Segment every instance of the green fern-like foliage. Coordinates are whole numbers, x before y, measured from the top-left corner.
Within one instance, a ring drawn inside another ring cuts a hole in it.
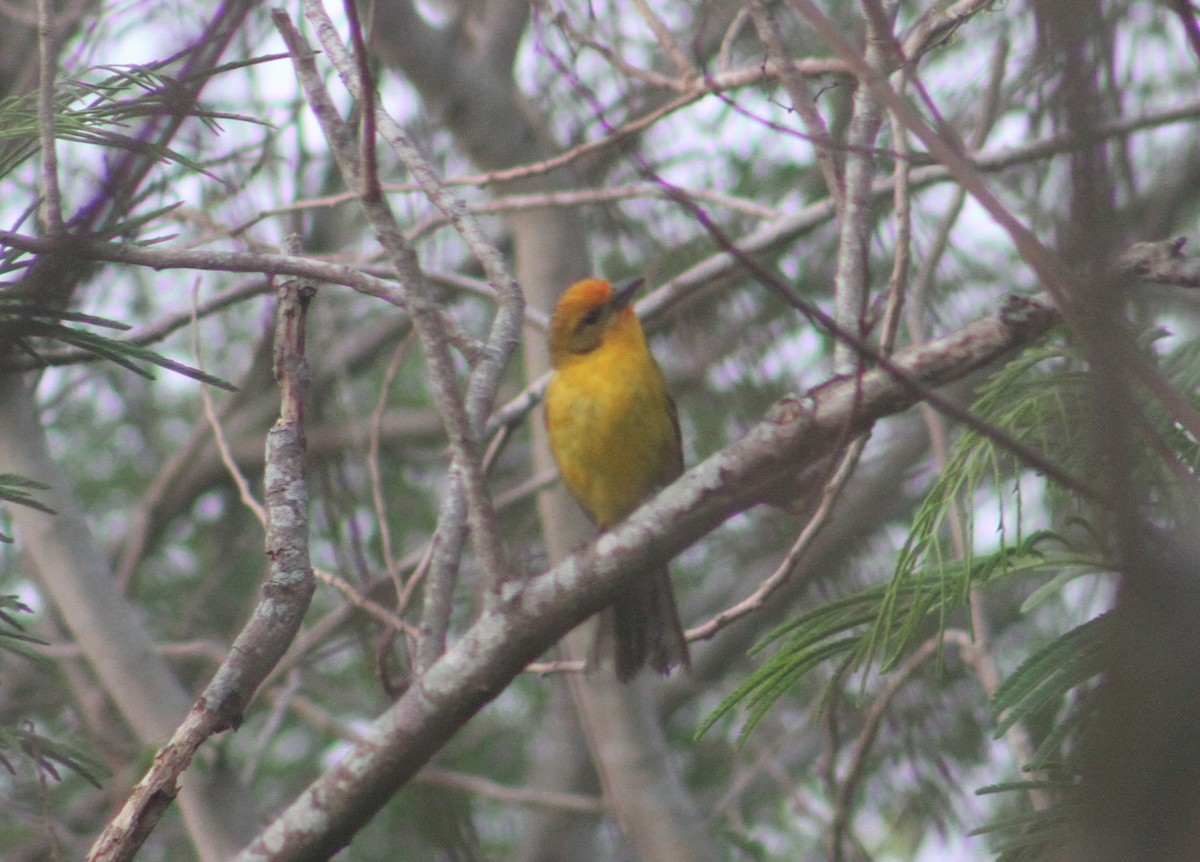
[[[17,615],[32,613],[31,609],[20,600],[17,595],[0,594],[0,650],[11,652],[39,663],[45,662],[43,657],[29,648],[33,645],[45,643],[24,633],[24,628],[17,619]]]
[[[1114,633],[1115,623],[1113,614],[1104,614],[1065,633],[1028,658],[998,687],[992,699],[991,708],[997,723],[996,736],[1001,735],[1021,718],[1053,704],[1062,702],[1070,692],[1097,676],[1101,672],[1104,649]],[[1047,767],[1057,748],[1052,734],[1035,753],[1031,768],[1037,770]]]
[[[16,757],[25,757],[43,774],[55,780],[60,780],[64,769],[80,776],[96,787],[100,787],[103,779],[109,774],[107,769],[101,762],[78,746],[38,732],[28,725],[14,727],[0,726],[0,764],[10,772],[16,773],[14,761]]]
[[[231,391],[236,388],[230,383],[200,370],[166,357],[144,346],[101,335],[69,324],[80,323],[117,330],[128,330],[128,326],[119,322],[96,316],[49,308],[0,293],[0,371],[22,367],[13,359],[21,354],[39,365],[44,361],[36,346],[42,341],[59,342],[79,349],[83,354],[113,362],[148,379],[154,376],[143,366],[148,365],[160,367],[207,384]]]
[[[1042,807],[1014,806],[1009,813],[995,818],[972,834],[988,835],[995,844],[998,862],[1025,862],[1058,857],[1071,842],[1079,825],[1073,816],[1079,777],[1070,749],[1071,740],[1077,738],[1088,715],[1090,686],[1102,673],[1105,653],[1117,635],[1118,614],[1110,611],[1060,635],[1033,654],[1005,679],[993,696],[991,707],[998,737],[1016,723],[1047,708],[1061,711],[1050,731],[1046,733],[1025,768],[1028,772],[1044,776],[1039,780],[1008,782],[981,788],[978,793],[1005,795],[1014,800],[1023,798],[1032,790],[1041,791],[1051,803]]]
[[[1039,575],[1048,580],[1104,570],[1103,563],[1075,549],[1063,535],[1042,531],[1023,536],[1021,466],[984,436],[968,431],[958,441],[947,464],[919,508],[890,580],[826,603],[774,630],[755,650],[756,654],[776,646],[776,652],[717,708],[701,728],[701,732],[737,706],[747,707],[748,716],[743,735],[759,722],[768,708],[802,677],[833,659],[846,662],[848,669],[887,671],[905,656],[917,642],[941,631],[953,615],[966,605],[971,589],[1020,575]],[[1083,372],[1059,343],[1029,349],[998,372],[983,388],[972,410],[980,419],[1017,437],[1070,471],[1079,468],[1079,453],[1085,450],[1076,418],[1083,407],[1087,382]],[[999,550],[979,555],[969,543],[974,531],[973,506],[960,504],[984,493],[1006,495],[1010,505],[999,507]],[[946,538],[948,521],[957,506],[963,519],[962,535],[968,544],[962,557],[951,554]]]
[[[31,364],[36,367],[47,363],[38,347],[44,343],[61,343],[77,348],[82,356],[111,361],[141,376],[152,378],[153,374],[144,366],[157,366],[209,385],[232,391],[237,387],[222,379],[164,356],[144,346],[101,335],[71,324],[81,324],[121,331],[130,329],[125,324],[98,316],[46,307],[0,292],[0,372],[18,370]],[[38,501],[31,491],[45,490],[47,486],[27,478],[11,474],[0,474],[0,500],[33,508],[53,515],[53,510]],[[11,537],[0,531],[0,542],[12,542]]]
[[[164,73],[166,63],[147,66],[108,66],[89,70],[78,78],[57,80],[53,104],[55,137],[62,141],[135,152],[206,174],[205,167],[175,150],[125,133],[145,117],[189,114],[217,131],[221,120],[262,123],[258,118],[211,112],[190,97],[195,81],[180,81]],[[219,388],[234,390],[230,383],[112,334],[131,329],[124,323],[39,302],[12,284],[0,284],[0,374],[91,360],[110,361],[140,376],[153,377],[151,369],[161,368]],[[0,726],[0,768],[15,774],[19,763],[29,763],[41,777],[59,780],[69,771],[98,786],[108,770],[90,754],[64,738],[24,719]],[[35,92],[0,100],[0,178],[6,177],[38,152],[39,122]],[[0,595],[0,657],[46,664],[36,648],[44,643],[26,633],[20,617],[33,612],[16,595]],[[171,205],[151,211],[131,212],[85,238],[94,241],[130,240],[175,207]],[[28,507],[53,515],[53,510],[38,499],[37,492],[48,487],[23,476],[4,474],[0,476],[0,501]],[[0,272],[16,272],[29,265],[25,253],[9,248],[0,259]],[[213,75],[238,66],[275,58],[264,58],[210,70]],[[10,542],[12,538],[0,532],[0,541]],[[69,348],[51,352],[48,347]]]
[[[203,166],[178,151],[126,135],[122,131],[126,125],[146,116],[171,115],[184,110],[217,131],[221,120],[263,124],[260,118],[211,111],[187,98],[190,82],[177,80],[161,71],[168,65],[164,62],[144,66],[106,66],[93,69],[77,78],[60,80],[56,83],[55,114],[55,136],[62,140],[118,149],[129,149],[182,165],[201,173],[207,173]],[[28,93],[0,100],[0,177],[5,176],[38,151],[37,93]],[[234,68],[274,59],[266,57],[212,69],[209,75],[216,75]]]
[[[824,603],[773,631],[754,651],[771,654],[741,686],[726,698],[700,728],[700,733],[737,708],[745,710],[744,739],[777,701],[805,677],[824,667],[830,693],[852,672],[888,674],[920,644],[942,637],[950,623],[962,626],[973,590],[986,591],[1005,581],[1029,593],[1015,613],[1026,613],[1043,603],[1060,597],[1070,581],[1109,573],[1103,536],[1090,527],[1086,508],[1066,490],[1043,481],[984,436],[965,431],[917,513],[890,580]],[[991,836],[1000,862],[1047,858],[1068,839],[1078,778],[1073,753],[1092,706],[1091,694],[1117,631],[1117,611],[1082,622],[1032,650],[999,685],[989,706],[996,738],[1021,724],[1033,744],[1028,763],[1020,765],[1032,777],[984,788],[980,793],[999,794],[1004,812],[976,833]],[[1084,364],[1057,342],[1025,351],[990,379],[971,409],[983,422],[1007,432],[1074,476],[1088,476],[1093,392]],[[1149,405],[1144,419],[1170,450],[1166,457],[1146,458],[1135,466],[1146,486],[1161,489],[1164,519],[1171,518],[1172,469],[1200,467],[1200,446],[1160,407]],[[1165,353],[1158,365],[1180,392],[1200,391],[1200,344],[1191,343]],[[996,513],[998,548],[982,554],[971,545],[978,510]],[[1039,515],[1052,512],[1058,531],[1030,530],[1029,513],[1036,506]],[[962,549],[947,541],[951,517],[961,517]],[[1160,334],[1147,338],[1146,355]],[[1022,497],[1036,488],[1037,502]],[[1031,793],[1042,803],[1028,805]]]
[[[982,435],[969,431],[964,434],[917,513],[871,632],[869,656],[879,656],[885,669],[895,663],[910,646],[923,616],[899,608],[899,597],[906,581],[921,571],[947,569],[958,572],[958,578],[943,581],[944,592],[936,605],[943,620],[947,611],[962,604],[975,582],[974,566],[947,559],[946,526],[953,510],[963,517],[964,558],[972,561],[975,506],[967,504],[983,492],[1006,497],[1012,505],[999,507],[997,528],[999,545],[1020,548],[1025,503],[1020,478],[1020,464]],[[1080,458],[1087,450],[1079,417],[1086,408],[1088,378],[1059,345],[1048,345],[1028,350],[997,373],[983,389],[972,410],[981,420],[1010,434],[1035,449],[1069,473],[1080,474],[1086,467]],[[1000,564],[1002,571],[1009,560],[1023,559],[1022,553],[985,557],[987,565]],[[1063,559],[1064,568],[1074,570],[1077,560]],[[1047,491],[1052,497],[1058,492],[1052,485]]]
[[[148,116],[170,115],[185,111],[216,130],[221,119],[262,124],[257,118],[210,111],[187,96],[195,82],[176,80],[163,72],[164,64],[142,66],[109,66],[93,69],[77,78],[58,81],[54,106],[54,132],[58,139],[113,149],[129,149],[206,174],[204,166],[171,149],[129,137],[122,132],[126,126]],[[92,359],[109,360],[139,375],[153,377],[148,367],[156,366],[229,391],[235,388],[228,382],[168,358],[144,346],[97,332],[93,329],[126,330],[130,327],[120,322],[45,305],[0,284],[0,372],[39,366]],[[6,176],[38,151],[36,93],[0,100],[0,177]],[[148,212],[133,212],[86,239],[98,241],[130,239],[178,205],[171,205]],[[0,261],[0,271],[13,271],[26,265],[23,253],[11,249]],[[76,348],[65,360],[50,356],[38,346],[49,341]],[[238,66],[275,59],[268,57],[234,64]],[[234,66],[213,69],[209,74],[219,74]]]
[[[0,501],[26,506],[48,514],[54,514],[53,510],[39,501],[29,492],[39,490],[47,490],[48,486],[30,479],[12,474],[0,474]],[[0,595],[0,621],[15,625],[14,621],[4,615],[5,608],[4,597]],[[0,531],[0,542],[10,543],[13,539],[9,536]],[[4,629],[0,629],[1,636]]]
[[[842,661],[848,669],[865,667],[877,652],[900,657],[922,621],[943,620],[967,602],[964,587],[985,586],[998,577],[1062,572],[1066,567],[1080,573],[1097,571],[1100,567],[1094,559],[1073,551],[1060,535],[1039,531],[1013,546],[964,562],[940,561],[938,566],[907,573],[901,580],[869,587],[851,595],[821,604],[808,613],[775,629],[753,650],[757,655],[775,644],[779,648],[704,721],[699,734],[736,707],[745,707],[749,715],[742,731],[743,739],[759,723],[773,703],[807,674],[832,661]],[[880,617],[885,608],[899,623],[885,628],[887,641],[879,642]]]
[[[97,786],[108,773],[104,765],[82,749],[69,742],[46,735],[26,721],[19,721],[11,725],[0,725],[0,766],[16,774],[16,760],[23,757],[44,775],[57,780],[61,778],[64,769],[75,773]],[[43,642],[26,634],[18,618],[22,614],[33,613],[16,595],[0,595],[0,651],[39,663],[45,663],[45,659],[31,648]],[[0,476],[0,489],[23,484],[10,476]]]
[[[996,844],[997,862],[1036,862],[1067,846],[1073,831],[1079,828],[1067,806],[1060,804],[1041,809],[1021,809],[994,819],[984,827],[974,830],[971,834],[991,837]],[[1039,781],[1016,781],[986,786],[978,791],[980,795],[1025,796],[1032,792],[1043,792],[1061,800],[1073,797],[1077,787],[1073,780],[1059,779]]]

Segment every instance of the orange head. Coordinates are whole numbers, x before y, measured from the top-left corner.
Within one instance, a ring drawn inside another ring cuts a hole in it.
[[[549,339],[552,361],[555,367],[570,356],[589,353],[601,345],[609,331],[617,325],[640,327],[630,305],[634,295],[645,281],[639,277],[620,284],[616,289],[607,281],[595,277],[576,282],[561,297],[552,316]]]

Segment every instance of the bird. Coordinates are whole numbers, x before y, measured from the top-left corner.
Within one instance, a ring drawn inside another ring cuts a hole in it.
[[[683,456],[677,411],[662,370],[652,354],[631,303],[644,278],[630,279],[616,287],[601,278],[588,278],[572,284],[559,299],[550,321],[549,344],[553,373],[545,392],[545,416],[550,447],[565,487],[600,530],[611,528],[683,472]],[[611,650],[616,678],[626,683],[647,666],[664,676],[677,666],[691,670],[688,649],[668,571],[664,563],[624,587],[612,605],[603,610],[587,666],[592,670],[604,661],[604,654]]]

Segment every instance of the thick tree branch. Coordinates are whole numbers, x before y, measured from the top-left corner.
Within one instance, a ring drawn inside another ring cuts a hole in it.
[[[1190,288],[1200,287],[1200,259],[1183,254],[1186,238],[1181,237],[1171,240],[1136,243],[1124,251],[1116,260],[1117,266],[1124,272],[1138,276],[1148,282]]]
[[[125,805],[93,845],[88,862],[115,862],[132,859],[178,792],[178,781],[203,743],[212,735],[240,724],[247,703],[292,642],[311,600],[315,585],[308,552],[308,493],[303,466],[305,447],[304,425],[310,378],[304,347],[305,317],[314,289],[293,279],[283,284],[277,311],[275,371],[282,393],[280,416],[267,438],[265,488],[267,578],[260,603],[232,646],[229,655],[168,743],[157,753],[153,765],[132,792]]]

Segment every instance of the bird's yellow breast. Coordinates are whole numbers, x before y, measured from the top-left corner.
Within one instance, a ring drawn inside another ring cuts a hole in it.
[[[648,350],[636,319],[630,317],[635,332],[623,333],[614,328],[599,348],[563,363],[550,382],[546,395],[547,425],[551,446],[565,485],[598,525],[609,526],[627,515],[656,490],[671,481],[683,470],[675,413],[662,372]]]

